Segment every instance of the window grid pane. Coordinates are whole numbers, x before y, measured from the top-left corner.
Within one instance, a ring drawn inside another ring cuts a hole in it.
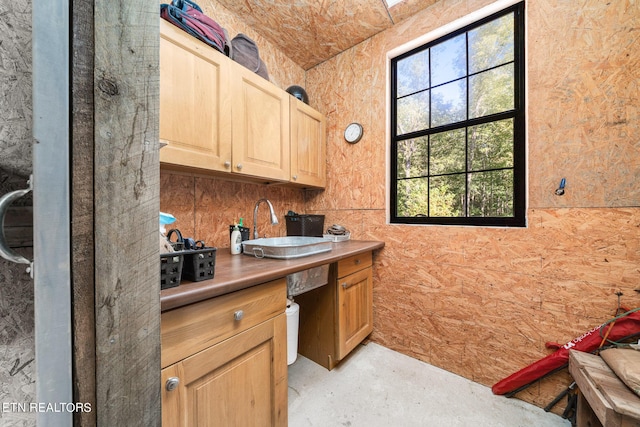
[[[392,222],[433,223],[447,223],[467,225],[499,224],[524,226],[524,194],[516,194],[516,189],[524,189],[524,127],[523,93],[518,93],[523,81],[523,48],[522,14],[524,5],[520,3],[504,12],[423,47],[392,63],[396,80],[392,121],[395,125],[393,169],[397,184],[392,189]]]

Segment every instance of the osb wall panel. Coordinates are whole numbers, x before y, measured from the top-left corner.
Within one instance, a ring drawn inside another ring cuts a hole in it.
[[[358,43],[391,26],[392,22],[384,2],[379,0],[352,0],[348,2],[334,1],[317,1],[295,2],[279,0],[256,0],[249,2],[239,2],[235,0],[218,0],[224,5],[279,46],[295,62],[306,70]]]
[[[389,14],[391,18],[395,25],[396,24],[405,19],[410,17],[414,15],[418,12],[435,3],[441,0],[404,0],[396,4],[389,9]]]
[[[640,6],[636,1],[622,0],[611,2],[584,0],[569,4],[561,1],[541,0],[528,4],[529,34],[528,54],[529,64],[529,123],[530,165],[536,172],[530,174],[530,205],[537,207],[580,206],[587,207],[638,206],[640,201],[640,186],[636,183],[640,173],[640,117],[637,96],[640,91],[640,55],[637,49],[639,36],[636,31],[640,17]],[[553,191],[563,176],[567,181],[566,196],[556,197]]]
[[[488,0],[440,1],[429,8],[307,72],[308,92],[328,118],[328,182],[326,191],[307,192],[306,211],[325,214],[327,224],[339,223],[350,229],[353,238],[384,240],[387,246],[374,256],[374,341],[488,386],[552,352],[544,346],[548,340],[563,344],[614,316],[620,291],[623,306],[640,307],[640,234],[640,213],[638,195],[638,105],[631,99],[637,91],[637,52],[629,46],[635,35],[631,22],[640,18],[640,4],[628,1],[603,3],[597,0],[527,2],[529,211],[527,228],[517,229],[386,225],[386,52],[492,2]],[[517,397],[543,407],[571,382],[565,372],[531,386]],[[342,136],[345,126],[353,120],[364,124],[364,138],[356,145],[345,144]],[[567,194],[561,198],[552,194],[562,177],[567,178]]]
[[[307,73],[309,84],[307,89],[310,99],[316,100],[318,109],[327,116],[327,186],[325,192],[309,192],[309,209],[344,209],[384,207],[385,193],[385,170],[383,166],[385,161],[384,140],[384,115],[376,115],[376,111],[383,107],[378,98],[379,89],[385,86],[385,69],[372,67],[373,57],[376,53],[372,40],[370,39],[360,44],[357,49],[351,49]],[[360,142],[354,145],[345,143],[343,137],[344,130],[350,122],[360,122],[364,128],[364,135]],[[381,97],[384,101],[384,90]]]
[[[2,37],[0,43],[0,196],[15,190],[26,188],[26,181],[32,170],[32,111],[31,2],[27,0],[0,3],[0,33]],[[0,260],[0,402],[13,403],[32,403],[35,399],[35,345],[33,299],[33,282],[25,271],[25,266]],[[0,412],[0,424],[8,426],[35,426],[35,413],[15,412]],[[32,250],[28,248],[16,250],[29,259],[33,258]],[[31,198],[27,197],[16,201],[14,205],[32,205]]]
[[[0,402],[28,404],[35,401],[35,345],[33,291],[33,282],[25,271],[26,266],[13,263],[0,259]],[[0,424],[4,426],[35,426],[36,420],[36,413],[30,412],[9,411],[0,413]],[[32,260],[32,249],[17,249],[20,254]]]
[[[221,248],[229,248],[229,226],[243,217],[244,226],[250,228],[253,234],[253,215],[256,202],[262,198],[267,198],[272,204],[279,221],[278,225],[270,225],[268,206],[262,202],[258,209],[258,231],[262,238],[265,234],[270,237],[286,236],[286,227],[285,214],[290,210],[299,213],[304,213],[304,195],[302,190],[275,186],[228,181],[217,178],[185,175],[162,170],[161,174],[160,207],[161,211],[170,213],[176,217],[176,222],[166,228],[178,228],[184,237],[191,237],[205,241],[206,245]]]
[[[0,4],[0,32],[2,39],[0,46],[0,113],[0,168],[18,176],[28,178],[32,168],[31,146],[32,142],[32,89],[31,78],[32,74],[31,39],[31,2],[27,0],[18,0]]]
[[[622,291],[622,304],[632,307],[640,306],[640,297],[634,292],[640,279],[637,242],[640,238],[640,211],[630,209],[571,209],[530,212],[540,220],[538,226],[526,230],[527,235],[517,238],[499,229],[460,230],[452,233],[442,226],[423,232],[417,227],[394,227],[379,225],[384,223],[384,212],[373,210],[327,212],[327,221],[346,224],[356,238],[385,240],[387,246],[375,257],[374,298],[374,341],[486,385],[491,385],[500,379],[550,353],[543,344],[548,341],[564,343],[612,317],[617,306],[616,292]],[[574,224],[578,215],[581,227],[575,230],[577,241],[584,240],[586,247],[530,252],[537,242],[540,247],[551,246],[559,223]],[[544,407],[567,383],[562,375],[546,380],[547,386],[537,386],[520,397]]]
[[[304,70],[283,53],[269,41],[257,33],[251,26],[244,22],[241,15],[237,15],[233,13],[226,8],[219,2],[215,0],[203,0],[198,3],[206,14],[211,17],[223,27],[227,30],[230,40],[239,33],[245,34],[256,42],[261,57],[267,67],[269,74],[269,80],[280,88],[285,89],[292,85],[296,85],[305,86],[305,75]]]

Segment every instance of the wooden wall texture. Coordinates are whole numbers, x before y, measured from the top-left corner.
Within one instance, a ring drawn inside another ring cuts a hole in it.
[[[439,0],[404,0],[390,7],[382,0],[351,0],[347,2],[333,1],[321,1],[256,0],[240,2],[233,0],[216,0],[223,6],[251,27],[256,29],[282,51],[285,55],[306,70],[312,68],[320,63],[390,27],[434,3]]]
[[[94,107],[95,111],[94,148],[95,312],[97,426],[160,426],[160,303],[159,299],[160,265],[158,244],[159,180],[159,121],[158,116],[159,94],[159,19],[155,1],[140,2],[112,1],[94,1]]]
[[[545,341],[566,342],[610,318],[617,308],[616,291],[623,291],[622,303],[633,308],[640,305],[640,296],[634,290],[640,288],[640,156],[638,89],[640,56],[636,47],[640,5],[632,1],[602,2],[598,0],[557,1],[541,0],[527,2],[528,152],[528,227],[524,229],[400,226],[385,224],[386,168],[386,52],[488,4],[490,0],[440,2],[307,72],[307,92],[328,117],[328,189],[308,196],[306,211],[326,214],[329,224],[336,222],[351,228],[353,238],[385,240],[385,249],[375,257],[373,341],[489,386],[551,352],[545,348]],[[523,399],[544,407],[569,381],[567,374],[559,374],[517,395]],[[357,145],[346,145],[341,134],[350,121],[360,121],[365,127],[364,139]],[[553,195],[562,177],[567,178],[566,196]]]
[[[640,5],[630,0],[603,2],[596,0],[539,0],[527,2],[528,198],[528,228],[518,229],[387,225],[386,220],[387,121],[386,90],[386,52],[493,2],[489,0],[443,0],[306,72],[306,87],[312,106],[328,116],[328,183],[325,191],[286,190],[161,172],[161,208],[179,217],[178,225],[222,247],[228,247],[227,223],[240,213],[246,219],[259,195],[275,198],[279,217],[294,204],[303,212],[326,214],[326,224],[341,223],[351,230],[353,238],[383,240],[387,246],[374,257],[374,330],[371,339],[383,345],[488,386],[550,353],[545,347],[546,341],[566,342],[610,318],[617,308],[617,291],[623,292],[622,303],[633,308],[640,305],[640,260],[639,127],[637,99],[640,55],[635,47]],[[209,0],[202,3],[219,13],[220,23],[233,33],[245,31],[257,40],[274,82],[285,89],[292,75],[298,78],[300,71],[242,23],[242,18],[224,15],[224,8]],[[520,393],[517,397],[545,407],[571,380],[562,372]],[[354,120],[364,124],[365,136],[357,145],[345,144],[342,134],[346,125]],[[562,177],[567,179],[566,195],[559,197],[553,193]]]
[[[73,29],[72,48],[71,98],[72,102],[71,131],[71,192],[72,196],[71,217],[71,240],[73,249],[71,259],[73,359],[72,366],[74,401],[88,403],[96,410],[88,412],[75,412],[73,421],[75,427],[95,427],[97,414],[96,388],[96,345],[94,251],[94,118],[94,2],[90,0],[73,0],[73,11],[71,24]]]
[[[0,196],[15,190],[26,188],[26,182],[32,170],[31,146],[32,142],[32,90],[31,77],[32,67],[31,44],[31,2],[27,0],[0,3],[0,31],[2,35],[0,45]],[[27,403],[35,401],[35,368],[34,364],[35,350],[33,292],[33,282],[25,271],[25,265],[19,265],[0,259],[0,402]],[[35,426],[35,413],[0,412],[0,424],[4,426]],[[22,234],[22,230],[19,235],[6,236],[25,248],[15,249],[29,259],[33,259],[31,239],[18,239]],[[16,218],[7,221],[19,225],[30,225],[30,218]],[[30,196],[14,202],[14,206],[31,205]],[[22,219],[28,220],[23,224]]]

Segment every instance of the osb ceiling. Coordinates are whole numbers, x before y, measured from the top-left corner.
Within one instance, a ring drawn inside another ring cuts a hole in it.
[[[384,0],[241,0],[219,0],[217,1],[242,19],[264,37],[280,48],[284,54],[306,70],[324,61],[382,31],[440,0],[405,0],[389,8]]]

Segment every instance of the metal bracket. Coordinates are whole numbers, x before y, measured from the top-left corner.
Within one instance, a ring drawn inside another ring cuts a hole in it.
[[[29,188],[14,191],[6,194],[0,198],[0,256],[5,259],[12,262],[22,264],[27,264],[30,266],[25,270],[33,279],[33,261],[31,261],[17,253],[8,246],[4,231],[4,227],[5,217],[9,207],[16,200],[31,192],[33,188],[32,185],[33,177],[32,175],[28,182]]]

